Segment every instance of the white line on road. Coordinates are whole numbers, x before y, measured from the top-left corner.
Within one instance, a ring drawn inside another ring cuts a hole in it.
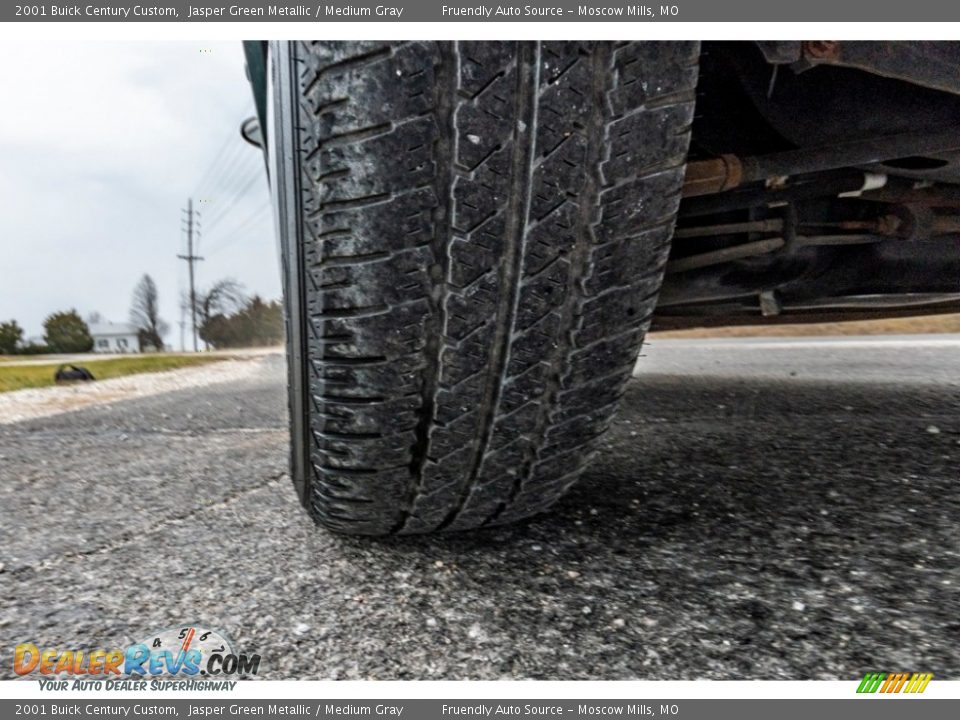
[[[708,346],[712,348],[767,349],[828,348],[832,349],[851,348],[903,348],[907,349],[960,347],[960,336],[935,337],[921,336],[914,338],[908,336],[886,337],[857,337],[847,338],[838,336],[821,338],[786,338],[774,340],[755,338],[708,338],[684,339],[674,338],[658,340],[654,338],[644,346],[652,349],[661,346]]]

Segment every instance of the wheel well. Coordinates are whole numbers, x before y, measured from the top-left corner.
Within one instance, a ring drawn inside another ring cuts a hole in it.
[[[952,88],[938,71],[944,58],[958,52],[958,44],[913,43],[911,62],[896,62],[900,43],[780,43],[704,42],[684,197],[655,323],[662,327],[725,322],[789,322],[800,316],[858,317],[960,310],[960,127],[960,87]]]

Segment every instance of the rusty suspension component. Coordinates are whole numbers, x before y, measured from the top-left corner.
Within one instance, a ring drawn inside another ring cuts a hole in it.
[[[823,146],[792,150],[760,156],[743,158],[728,154],[719,157],[688,163],[683,190],[684,198],[721,193],[751,182],[769,182],[794,175],[813,173],[874,164],[905,157],[934,154],[960,149],[960,127],[935,133],[907,133]]]

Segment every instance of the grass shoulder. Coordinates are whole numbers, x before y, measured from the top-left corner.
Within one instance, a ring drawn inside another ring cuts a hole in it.
[[[71,363],[88,368],[97,381],[137,374],[162,372],[203,365],[230,359],[222,355],[161,354],[138,355],[102,359],[94,357]],[[53,362],[38,364],[0,364],[0,393],[29,388],[38,388],[55,385],[54,375],[61,362]]]

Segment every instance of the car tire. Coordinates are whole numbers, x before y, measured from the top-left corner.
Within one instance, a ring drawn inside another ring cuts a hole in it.
[[[681,191],[693,109],[698,53],[697,43],[460,42],[322,42],[272,43],[269,156],[284,269],[289,364],[293,478],[303,503],[320,525],[342,533],[383,535],[462,530],[515,521],[548,508],[576,480],[611,419],[634,366],[660,287]]]

